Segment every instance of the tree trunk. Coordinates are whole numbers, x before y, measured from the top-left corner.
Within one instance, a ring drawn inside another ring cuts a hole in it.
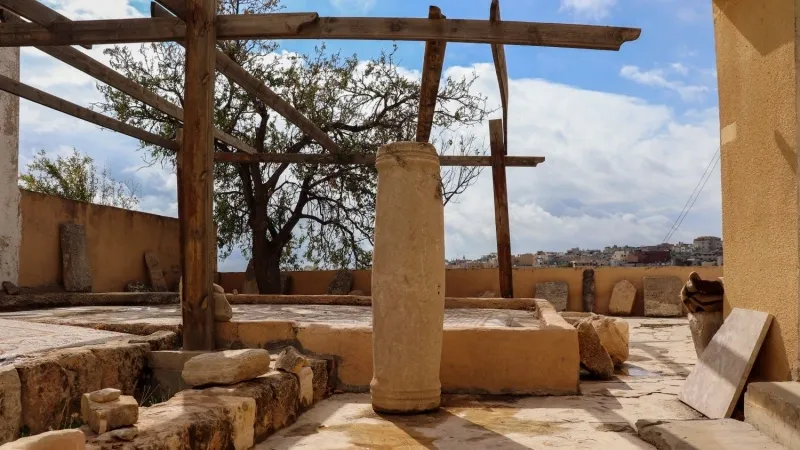
[[[274,295],[281,294],[280,265],[280,260],[282,252],[282,247],[269,242],[263,233],[256,233],[253,237],[253,257],[256,279],[260,294],[269,295]]]

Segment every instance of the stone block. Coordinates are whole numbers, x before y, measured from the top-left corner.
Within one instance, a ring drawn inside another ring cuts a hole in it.
[[[275,397],[276,401],[272,403],[270,410],[272,418],[274,429],[280,429],[293,423],[296,419],[299,406],[299,383],[297,377],[293,374],[282,372],[275,372],[265,378],[270,385]]]
[[[225,290],[219,285],[215,283],[212,283],[212,286],[215,293],[224,294],[225,294]]]
[[[268,351],[261,349],[245,349],[243,350],[232,350],[202,354],[192,358],[184,365],[182,375],[185,382],[193,386],[198,386],[215,384],[228,385],[255,378],[270,371],[270,357]]]
[[[209,353],[208,351],[167,350],[162,351],[152,351],[147,354],[147,364],[149,368],[156,369],[173,370],[182,371],[185,364],[190,359],[202,354]]]
[[[225,294],[215,293],[214,294],[214,320],[218,322],[227,322],[231,320],[233,316],[233,311],[231,306]]]
[[[147,251],[144,255],[146,266],[151,286],[154,292],[167,292],[168,290],[166,281],[157,254],[151,251]]]
[[[636,288],[629,280],[621,280],[614,285],[609,305],[609,311],[611,315],[628,316],[632,314],[634,306],[636,294]]]
[[[351,271],[344,269],[340,269],[335,274],[327,289],[327,295],[346,295],[351,292],[354,281],[354,277]]]
[[[21,386],[19,377],[16,369],[12,366],[0,367],[0,445],[14,440],[19,436],[20,421],[22,413],[21,396]]]
[[[54,358],[36,358],[15,363],[20,382],[20,397],[22,413],[20,426],[25,428],[32,434],[38,434],[47,431],[57,424],[62,423],[70,400],[70,391],[69,380],[66,370],[60,366]]]
[[[578,338],[580,358],[581,363],[590,373],[603,379],[607,379],[613,377],[614,366],[613,362],[608,353],[602,345],[597,332],[589,320],[584,320],[579,322],[576,326],[578,333]]]
[[[119,389],[111,388],[107,388],[92,392],[88,394],[88,400],[99,403],[103,403],[113,401],[119,399],[121,395],[121,391]]]
[[[115,400],[107,402],[96,402],[89,400],[89,394],[85,394],[83,404],[84,408],[82,415],[89,426],[95,433],[102,434],[115,429],[127,427],[136,424],[138,418],[139,408],[136,399],[130,396],[122,396]]]
[[[645,316],[652,317],[679,317],[684,315],[684,309],[680,294],[683,284],[679,278],[675,276],[668,277],[644,277],[643,280]]]
[[[761,382],[747,384],[744,405],[745,421],[753,426],[763,434],[789,449],[800,448],[800,383],[794,382]]]
[[[691,449],[714,450],[752,449],[765,450],[785,450],[785,448],[762,434],[752,426],[746,423],[731,419],[716,420],[660,421],[638,420],[636,426],[640,438],[661,450],[687,450]]]
[[[563,281],[556,281],[552,282],[536,283],[535,294],[535,298],[543,299],[549,301],[557,311],[566,311],[568,304],[568,284]]]
[[[314,395],[313,402],[316,403],[326,398],[329,392],[329,380],[330,378],[328,361],[321,359],[310,359],[310,366],[313,372],[313,387]]]
[[[86,240],[85,230],[83,225],[72,223],[62,223],[60,226],[60,237],[62,258],[63,274],[63,281],[65,290],[69,292],[92,292],[92,282],[91,267],[89,261]]]
[[[86,447],[86,438],[82,431],[75,429],[69,429],[46,432],[23,438],[11,443],[1,446],[2,450],[84,450]]]
[[[67,411],[64,412],[68,416],[81,412],[81,398],[84,393],[99,390],[102,386],[102,369],[95,355],[89,350],[82,348],[76,348],[74,349],[66,349],[50,353],[45,357],[54,358],[59,365],[65,370],[68,382],[68,394],[69,402]]]
[[[115,439],[122,441],[133,441],[138,434],[138,428],[134,426],[130,427],[126,427],[110,431],[108,434],[110,438]]]
[[[721,310],[710,312],[693,312],[688,313],[689,326],[691,333],[697,357],[700,358],[705,349],[713,338],[716,333],[723,324],[723,315]]]
[[[164,330],[160,330],[148,335],[127,340],[129,343],[140,344],[148,344],[151,352],[154,351],[173,350],[180,347],[180,338],[175,332]]]
[[[313,375],[313,370],[309,367],[304,367],[296,373],[299,383],[299,400],[301,408],[309,408],[313,403],[314,396]]]
[[[595,296],[595,273],[594,269],[585,269],[582,274],[582,303],[584,312],[594,312]]]
[[[97,359],[102,376],[101,385],[97,388],[116,388],[121,390],[124,395],[132,395],[142,375],[150,348],[148,344],[130,343],[110,343],[102,345],[86,347],[94,354]]]
[[[307,358],[299,352],[292,346],[288,346],[282,350],[276,359],[275,364],[275,369],[293,373],[298,373],[302,369],[309,366],[309,362]]]
[[[609,317],[598,316],[589,320],[597,333],[603,347],[607,352],[611,358],[615,366],[623,364],[629,358],[629,327],[626,321]]]
[[[730,417],[736,404],[771,323],[773,316],[764,312],[734,308],[702,354],[695,367],[686,380],[679,395],[679,399],[693,408],[711,418],[721,419]]]

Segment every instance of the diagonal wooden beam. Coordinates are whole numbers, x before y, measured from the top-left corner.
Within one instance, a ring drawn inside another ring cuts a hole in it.
[[[639,39],[641,30],[634,28],[568,24],[507,21],[495,23],[485,20],[444,19],[440,21],[412,18],[326,17],[318,17],[316,13],[285,13],[277,14],[220,16],[217,25],[217,39],[324,39],[418,41],[441,40],[452,42],[537,46],[618,51],[623,43]],[[186,39],[186,25],[178,18],[149,18],[81,21],[53,24],[50,31],[35,24],[5,24],[0,27],[0,46],[7,47],[46,45],[106,44],[169,41],[178,41]]]
[[[61,22],[70,22],[70,19],[53,10],[40,2],[33,0],[0,0],[0,7],[4,8],[28,19],[37,24],[49,29],[56,23]],[[83,45],[84,48],[91,49],[92,45]]]
[[[125,123],[98,113],[27,85],[7,77],[0,75],[0,90],[75,117],[149,143],[158,146],[174,151],[178,150],[176,143],[171,140],[135,127]]]
[[[164,99],[146,88],[111,69],[78,50],[67,46],[53,46],[51,47],[36,47],[41,51],[83,72],[108,85],[182,122],[184,115],[183,109]],[[256,153],[255,149],[245,142],[216,128],[213,134],[217,140],[236,149],[249,153]],[[22,19],[14,13],[7,10],[0,10],[0,18],[11,23],[22,23]]]
[[[503,132],[504,154],[507,154],[508,148],[508,114],[509,86],[505,50],[503,44],[492,44],[491,48],[499,85],[503,118]],[[492,0],[490,8],[490,22],[497,25],[501,21],[499,0]]]
[[[251,163],[255,162],[321,165],[375,165],[375,155],[359,154],[344,155],[314,154],[261,153],[253,155],[238,153],[216,152],[214,161],[232,163]],[[488,156],[446,156],[439,156],[440,166],[493,166],[492,158]],[[545,161],[544,157],[505,156],[503,159],[505,167],[536,167]]]
[[[500,289],[502,298],[513,298],[513,284],[512,259],[510,245],[510,228],[508,212],[508,202],[505,163],[503,136],[503,123],[501,119],[497,119],[489,121],[490,133],[490,140],[494,197],[495,217]]]
[[[420,94],[418,121],[416,135],[416,142],[429,142],[430,138],[435,111],[442,72],[446,48],[446,41],[427,41],[425,48]],[[429,19],[434,20],[446,19],[439,8],[435,6],[430,6],[429,13]]]
[[[233,82],[239,85],[252,96],[256,98],[275,111],[306,134],[311,137],[332,154],[337,154],[340,150],[339,145],[315,124],[263,83],[248,72],[224,53],[216,49],[216,66],[219,71]],[[183,0],[160,0],[166,7],[151,2],[151,15],[158,18],[171,17],[170,11],[177,14],[179,19],[185,16],[185,8]]]

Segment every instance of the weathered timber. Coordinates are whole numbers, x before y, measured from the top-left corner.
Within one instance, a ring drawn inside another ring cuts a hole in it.
[[[177,150],[178,148],[174,141],[154,134],[93,111],[14,80],[10,78],[0,75],[0,90],[7,92],[30,101],[103,127],[170,150]]]
[[[447,42],[439,40],[426,42],[424,57],[420,94],[418,121],[416,135],[416,142],[429,142],[430,138],[435,111],[442,72]],[[446,19],[439,8],[435,6],[431,6],[429,10],[429,19],[434,20]]]
[[[252,155],[241,153],[227,153],[217,152],[214,156],[215,161],[233,163],[248,163],[257,162],[332,165],[340,164],[345,165],[375,165],[375,155],[359,154],[344,155],[308,154],[267,153]],[[440,156],[440,166],[492,166],[492,159],[488,156]],[[504,156],[504,167],[535,167],[544,162],[546,157]]]
[[[496,70],[500,92],[503,117],[503,122],[504,154],[507,154],[508,148],[508,108],[509,86],[505,51],[503,44],[492,44],[491,47],[494,64]],[[499,24],[501,20],[499,0],[492,0],[490,8],[490,22]]]
[[[223,52],[215,49],[217,70],[242,88],[251,95],[279,114],[306,134],[314,139],[324,148],[334,154],[339,153],[340,147],[332,139],[313,122],[259,80],[253,76]],[[166,8],[151,2],[151,16],[156,17],[170,17],[170,10],[180,18],[185,17],[185,11],[182,0],[161,0]]]
[[[503,123],[501,119],[496,119],[489,122],[494,197],[495,217],[500,289],[502,298],[513,298],[512,258],[510,246],[510,228],[508,212],[508,203],[505,164],[503,137]]]
[[[60,22],[70,22],[70,19],[57,12],[38,1],[28,0],[0,0],[0,7],[8,10],[27,18],[33,22],[46,28],[50,28],[54,24]],[[84,48],[91,49],[92,45],[83,45]]]
[[[282,13],[276,14],[223,15],[218,18],[217,39],[326,39],[417,41],[442,40],[452,42],[538,46],[616,51],[626,42],[638,39],[642,30],[635,28],[569,24],[505,21],[494,23],[487,20],[444,19],[440,21],[415,18],[321,17],[315,13]],[[153,18],[96,20],[54,23],[49,30],[34,24],[3,24],[0,28],[0,47],[55,45],[107,44],[185,40],[187,33],[186,24],[177,18]]]
[[[42,46],[37,49],[79,70],[143,103],[156,109],[182,122],[184,114],[183,109],[164,99],[139,84],[111,69],[87,55],[71,47],[63,46]],[[254,148],[241,140],[215,128],[214,135],[217,140],[236,149],[249,153],[257,153]],[[9,11],[1,11],[3,19],[11,23],[23,23],[22,19]]]
[[[185,350],[213,350],[215,345],[214,334],[214,300],[212,282],[213,277],[209,234],[213,232],[212,190],[213,186],[213,130],[214,96],[216,32],[216,14],[217,0],[187,0],[186,45],[185,114],[182,151],[177,154],[181,172],[179,194],[181,198],[179,207],[182,268],[182,300],[183,342]]]

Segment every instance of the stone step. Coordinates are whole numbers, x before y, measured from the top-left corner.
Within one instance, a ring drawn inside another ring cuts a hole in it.
[[[794,382],[761,382],[749,384],[745,395],[745,421],[752,425],[764,434],[779,443],[789,448],[800,448],[800,383]]]
[[[714,420],[656,421],[640,420],[636,422],[639,437],[654,446],[659,450],[685,450],[689,449],[718,450],[786,450],[786,448],[764,435],[749,424],[732,419],[716,419]]]

